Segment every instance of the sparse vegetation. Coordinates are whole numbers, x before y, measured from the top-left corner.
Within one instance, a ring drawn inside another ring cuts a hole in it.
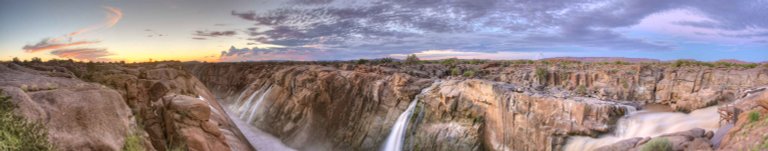
[[[2,94],[0,90],[0,150],[25,150],[44,151],[53,150],[53,146],[48,141],[46,129],[40,124],[27,121],[24,117],[18,116],[13,113],[13,111],[17,106],[11,102],[9,97]]]
[[[575,92],[580,95],[586,95],[587,93],[587,89],[585,85],[580,85],[576,88]]]
[[[463,75],[465,77],[474,77],[475,76],[475,72],[471,70],[468,70],[464,72]]]
[[[536,76],[538,80],[543,82],[543,81],[547,81],[546,80],[548,73],[547,69],[543,68],[536,68],[535,73]]]
[[[415,54],[412,54],[407,57],[406,56],[405,63],[405,64],[410,65],[412,65],[419,64],[420,60]]]
[[[14,57],[12,60],[12,62],[17,64],[21,63],[20,59],[18,57]]]
[[[448,58],[450,59],[445,59],[441,60],[441,64],[449,67],[453,67],[459,63],[459,60],[456,58]]]
[[[673,150],[671,142],[668,139],[664,138],[654,138],[642,146],[641,151],[671,151]]]
[[[125,142],[122,149],[124,151],[144,151],[145,149],[143,145],[141,136],[137,133],[134,133],[129,135],[125,138]]]
[[[753,111],[749,113],[748,118],[750,123],[755,122],[760,120],[760,116],[761,116],[759,112],[755,111]]]
[[[376,59],[368,61],[372,64],[388,64],[394,62],[394,59],[389,57],[385,57],[385,58]]]
[[[356,61],[356,64],[360,64],[358,65],[363,64],[367,64],[369,61],[366,59],[360,59]]]
[[[29,62],[36,63],[42,63],[42,59],[38,57],[34,57],[30,59],[32,60]]]
[[[453,68],[450,70],[450,74],[453,76],[457,76],[461,73],[460,69],[456,68]]]

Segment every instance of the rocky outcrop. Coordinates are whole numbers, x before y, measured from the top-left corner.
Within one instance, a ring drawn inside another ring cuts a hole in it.
[[[627,139],[607,146],[600,147],[595,151],[614,151],[618,150],[631,151],[641,150],[650,140],[655,139],[662,139],[667,140],[667,142],[671,147],[672,150],[676,151],[691,150],[702,151],[713,150],[710,140],[714,134],[712,131],[706,131],[703,129],[697,129],[699,128],[686,131],[679,132],[675,133],[667,134],[652,138],[648,137],[639,137]]]
[[[719,146],[719,150],[768,150],[768,137],[765,132],[768,131],[768,110],[763,105],[768,99],[768,92],[763,88],[753,92],[746,97],[739,100],[733,105],[735,107],[742,111],[733,127],[728,130]],[[756,119],[750,119],[750,116],[756,116]]]
[[[670,67],[666,65],[640,64],[625,65],[599,64],[585,64],[581,65],[552,65],[548,66],[534,65],[522,65],[514,67],[498,67],[482,69],[487,73],[494,73],[483,76],[483,78],[534,87],[555,88],[564,89],[581,95],[604,99],[635,101],[641,103],[656,103],[668,105],[679,111],[690,111],[720,103],[734,100],[742,95],[744,90],[768,84],[768,71],[764,68],[745,69],[737,68],[691,67]]]
[[[436,87],[424,95],[414,114],[415,119],[409,131],[409,147],[413,150],[561,150],[565,142],[565,137],[569,135],[596,135],[610,130],[610,124],[633,108],[625,105],[588,98],[574,97],[558,97],[547,92],[539,92],[508,84],[478,80],[472,80],[460,81],[450,80],[441,83]]]
[[[80,80],[61,77],[52,77],[44,72],[29,72],[34,70],[13,64],[0,64],[0,87],[6,95],[11,97],[13,102],[19,107],[14,111],[30,121],[43,124],[47,130],[50,142],[59,150],[120,150],[125,143],[125,139],[137,126],[129,108],[119,93],[102,85],[84,82]]]
[[[121,150],[124,139],[130,135],[140,135],[146,150],[186,149],[191,150],[253,150],[239,131],[229,119],[220,105],[206,87],[177,64],[171,63],[134,64],[80,63],[66,62],[50,63],[30,63],[22,65],[10,64],[2,64],[3,83],[0,84],[15,99],[20,99],[19,111],[26,117],[33,119],[41,119],[49,131],[52,141],[64,150]],[[42,71],[35,69],[56,69]]]
[[[90,81],[103,84],[120,92],[137,117],[144,130],[148,133],[153,146],[160,151],[169,148],[187,148],[195,150],[252,150],[236,127],[229,119],[221,106],[211,92],[193,76],[174,63],[155,63],[153,64],[134,64],[130,65],[102,64],[89,64],[87,72],[80,76]],[[196,105],[194,109],[201,111],[193,112],[178,112],[178,104],[189,104]],[[176,116],[176,114],[197,113],[207,115],[202,118],[193,116]],[[168,98],[169,95],[178,97]],[[204,103],[208,105],[198,106]]]
[[[256,103],[256,99],[263,98],[263,102],[259,103],[261,107],[256,107],[248,112],[259,111],[251,114],[260,114],[260,116],[246,116],[248,121],[253,121],[255,126],[280,138],[291,147],[302,150],[310,149],[371,150],[377,150],[386,137],[395,119],[406,107],[419,90],[429,84],[430,80],[418,79],[405,74],[384,75],[372,73],[344,71],[322,66],[287,66],[277,70],[263,70],[268,72],[253,72],[249,74],[242,74],[249,79],[255,79],[238,95],[231,95],[232,104],[239,104]],[[225,72],[219,73],[206,71],[204,76],[227,78],[230,73]],[[230,70],[240,72],[249,70]],[[243,79],[231,81],[241,82]]]
[[[420,74],[401,73],[398,69],[384,66],[374,67],[343,65],[274,65],[254,63],[248,64],[225,64],[200,64],[184,66],[211,87],[218,88],[217,95],[228,96],[235,108],[244,108],[246,112],[257,110],[253,113],[242,113],[245,118],[255,118],[252,124],[281,138],[289,145],[300,149],[309,146],[320,146],[336,149],[373,150],[380,148],[395,121],[421,89],[426,88],[433,80],[422,79]],[[481,80],[457,81],[445,81],[425,95],[418,107],[413,118],[421,121],[412,121],[406,146],[415,150],[497,150],[505,149],[524,150],[558,150],[565,142],[565,137],[569,135],[595,135],[609,131],[611,123],[626,112],[626,106],[620,104],[579,97],[568,97],[568,93],[539,92],[507,84]],[[259,107],[243,106],[249,104],[257,104],[264,97]],[[232,86],[244,85],[241,92]],[[524,138],[518,136],[532,136]]]

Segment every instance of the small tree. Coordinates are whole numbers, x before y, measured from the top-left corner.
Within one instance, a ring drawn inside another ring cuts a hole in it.
[[[31,60],[32,63],[42,63],[42,59],[38,57],[33,57]]]
[[[406,64],[411,65],[417,64],[421,61],[420,60],[415,54],[412,54],[408,56],[405,61]]]
[[[367,64],[369,61],[366,59],[360,59],[356,61],[356,64]]]
[[[464,72],[463,76],[466,77],[470,77],[470,78],[475,76],[475,72],[471,70],[468,70]]]
[[[456,58],[448,58],[450,59],[445,59],[441,61],[441,65],[442,64],[446,66],[452,67],[459,63],[459,60]]]
[[[13,63],[18,63],[16,64],[20,63],[21,63],[21,62],[18,57],[14,57],[12,60]]]
[[[388,64],[386,63],[391,63],[395,60],[394,59],[389,57],[384,57],[386,58],[382,58],[378,60],[379,63]]]

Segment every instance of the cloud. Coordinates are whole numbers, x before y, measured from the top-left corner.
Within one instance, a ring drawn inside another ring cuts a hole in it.
[[[281,48],[237,48],[233,46],[226,51],[222,51],[218,61],[230,62],[251,61],[264,61],[287,60],[319,60],[313,57],[322,56],[316,51],[308,51],[291,49]]]
[[[97,61],[109,61],[110,59],[103,57],[114,55],[105,49],[95,48],[75,48],[73,49],[60,49],[49,52],[53,55],[55,55],[62,58],[67,58],[80,60]]]
[[[628,29],[632,30],[645,19],[660,13],[678,9],[696,10],[697,15],[704,16],[711,21],[684,22],[687,18],[677,18],[675,26],[686,26],[723,31],[739,30],[748,32],[718,32],[714,35],[728,36],[738,38],[763,36],[747,29],[763,29],[768,27],[768,20],[753,19],[757,16],[768,16],[768,4],[764,1],[737,0],[732,3],[725,3],[715,0],[626,0],[622,1],[608,0],[592,0],[588,1],[568,0],[550,1],[510,0],[367,0],[354,2],[327,0],[293,0],[285,3],[287,7],[282,7],[264,11],[235,10],[230,13],[235,17],[253,22],[254,26],[247,30],[248,39],[256,43],[280,45],[289,50],[333,52],[344,52],[344,54],[333,58],[384,56],[391,54],[403,54],[418,53],[424,50],[456,50],[485,53],[506,52],[526,52],[558,49],[564,46],[577,49],[587,49],[625,51],[667,51],[679,49],[679,45],[673,41],[666,41],[629,34]]]
[[[206,31],[195,31],[194,36],[207,37],[212,37],[229,36],[233,36],[237,34],[236,31],[210,31],[204,30]]]
[[[492,59],[497,60],[524,59],[539,58],[543,54],[536,52],[512,52],[508,51],[492,52],[482,52],[464,51],[454,50],[448,49],[450,50],[427,50],[418,52],[413,54],[417,55],[420,59],[429,60],[434,60],[451,58],[468,59]],[[411,54],[392,54],[389,56],[403,59]],[[552,52],[547,54],[552,55]]]
[[[89,32],[95,30],[103,28],[108,28],[112,27],[120,21],[123,16],[123,14],[121,10],[117,8],[105,6],[104,8],[106,11],[106,17],[104,21],[102,23],[94,25],[81,29],[78,30],[74,32],[69,33],[64,37],[70,37]]]
[[[26,51],[24,52],[32,53],[42,51],[50,50],[59,49],[67,47],[85,45],[98,43],[98,41],[85,41],[65,42],[55,41],[51,39],[43,39],[43,40],[33,45],[25,45],[22,49]]]
[[[101,23],[77,30],[60,37],[52,38],[46,38],[35,44],[29,44],[22,47],[23,50],[28,53],[32,53],[52,50],[50,54],[60,57],[82,60],[97,61],[107,61],[111,59],[103,58],[113,54],[102,48],[94,48],[78,47],[79,46],[86,46],[99,43],[99,41],[73,41],[73,38],[78,35],[99,29],[112,27],[120,21],[123,15],[122,11],[117,8],[105,6],[106,14],[105,20]],[[70,48],[72,47],[77,47],[79,48]]]

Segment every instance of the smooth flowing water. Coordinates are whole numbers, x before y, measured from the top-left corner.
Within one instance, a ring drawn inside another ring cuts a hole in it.
[[[637,137],[653,137],[665,134],[689,130],[695,128],[701,128],[707,130],[716,130],[719,126],[719,116],[717,112],[718,105],[706,108],[696,110],[688,114],[677,112],[664,111],[642,110],[637,112],[631,113],[627,116],[623,117],[618,121],[616,130],[611,134],[607,134],[597,138],[586,137],[580,136],[570,137],[568,143],[565,147],[565,151],[575,151],[594,150],[603,146],[612,144],[622,140]]]
[[[272,86],[266,89],[262,88],[253,92],[246,100],[243,100],[245,95],[248,90],[244,90],[237,99],[232,102],[229,108],[225,108],[226,113],[248,141],[256,150],[283,151],[296,151],[286,145],[277,138],[268,133],[264,132],[257,128],[250,125],[256,117],[257,111],[262,103],[272,90]]]
[[[417,95],[404,112],[400,114],[392,128],[383,147],[382,151],[402,151],[403,145],[405,138],[405,134],[408,127],[408,122],[409,122],[414,109],[419,100],[424,94],[428,92],[436,86],[439,85],[439,81],[434,83],[429,87],[423,89],[419,95]]]
[[[257,117],[258,112],[259,114],[259,109],[262,103],[265,99],[270,93],[273,87],[266,88],[266,90],[262,88],[254,92],[245,100],[236,100],[234,104],[236,104],[232,108],[236,113],[237,111],[237,116],[248,123],[254,122]],[[239,98],[237,99],[242,99],[243,93]],[[246,91],[242,92],[245,93]]]

